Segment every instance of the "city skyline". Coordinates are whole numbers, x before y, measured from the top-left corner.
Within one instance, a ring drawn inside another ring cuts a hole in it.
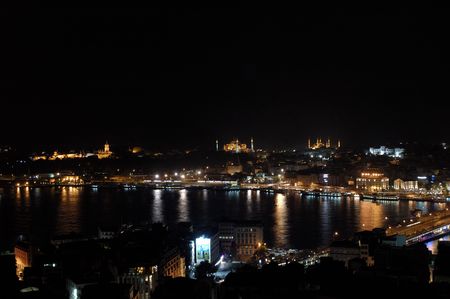
[[[298,2],[293,8],[257,5],[220,8],[196,8],[175,4],[165,7],[40,8],[40,4],[0,10],[2,33],[2,61],[0,69],[0,298],[106,298],[131,299],[202,298],[219,299],[256,298],[378,298],[384,296],[399,298],[450,298],[450,145],[446,104],[449,62],[447,53],[448,13],[432,4],[374,7],[320,5],[318,10]]]

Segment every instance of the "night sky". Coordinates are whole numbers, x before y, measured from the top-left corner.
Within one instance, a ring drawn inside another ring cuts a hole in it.
[[[442,141],[448,138],[447,111],[442,101],[448,100],[448,78],[449,62],[446,47],[450,25],[445,11],[422,6],[388,10],[323,8],[313,10],[308,8],[282,9],[271,8],[198,9],[176,8],[169,9],[27,10],[4,10],[0,12],[0,24],[3,29],[0,77],[2,135],[0,144],[34,148],[67,145],[78,147],[98,147],[107,139],[114,145],[140,144],[152,148],[169,148],[214,147],[214,140],[227,141],[234,136],[244,140],[254,136],[257,147],[303,146],[309,136],[340,137],[345,145],[379,144],[400,141]]]

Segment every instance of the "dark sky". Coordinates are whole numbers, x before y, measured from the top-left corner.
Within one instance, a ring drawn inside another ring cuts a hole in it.
[[[263,146],[302,146],[308,136],[322,135],[341,138],[344,144],[352,145],[386,143],[399,140],[440,141],[447,138],[447,111],[439,101],[448,99],[448,78],[449,62],[446,47],[449,24],[445,11],[422,6],[388,10],[331,8],[287,8],[191,9],[174,7],[170,9],[106,9],[86,10],[38,9],[4,10],[0,12],[2,32],[2,53],[0,72],[2,143],[36,148],[62,145],[98,147],[106,138],[113,144],[140,144],[156,148],[213,146],[216,136],[225,141],[235,136],[245,140],[252,136]]]

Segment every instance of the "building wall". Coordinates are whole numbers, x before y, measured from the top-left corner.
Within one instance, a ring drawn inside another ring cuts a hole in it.
[[[312,184],[319,184],[319,176],[316,174],[308,174],[306,175],[297,175],[297,177],[295,179],[295,185],[298,186],[309,186]]]
[[[254,253],[263,242],[263,230],[261,226],[238,226],[235,231],[236,235],[235,239],[236,241],[236,259],[240,261],[248,261],[252,257]]]
[[[234,223],[230,222],[222,222],[224,223],[219,223],[218,228],[219,247],[222,254],[226,254],[226,255],[234,253],[233,252],[233,247],[235,239],[235,228]]]
[[[128,272],[123,273],[117,277],[117,283],[124,283],[133,285],[138,294],[139,299],[149,298],[151,292],[155,290],[157,286],[158,276],[158,266],[157,265],[149,267],[137,267],[129,268]]]
[[[356,189],[373,192],[387,190],[389,189],[389,179],[379,170],[371,169],[367,169],[362,171],[360,176],[356,180]]]
[[[185,258],[180,256],[179,254],[175,254],[168,259],[166,261],[162,267],[163,271],[163,276],[168,277],[174,278],[181,277],[185,277],[186,275],[186,271]]]
[[[20,279],[23,275],[24,269],[27,267],[31,267],[32,265],[32,257],[31,248],[28,246],[22,246],[16,245],[14,251],[16,263],[16,274]]]
[[[348,261],[355,258],[360,258],[361,256],[361,251],[359,247],[331,247],[330,250],[330,257],[331,257],[335,260],[344,262],[346,266],[348,265]],[[368,255],[368,249],[366,250],[366,248],[364,251],[365,255],[369,256]]]
[[[418,186],[418,181],[404,181],[400,179],[396,179],[394,182],[394,189],[397,190],[412,191],[416,191],[419,189]]]

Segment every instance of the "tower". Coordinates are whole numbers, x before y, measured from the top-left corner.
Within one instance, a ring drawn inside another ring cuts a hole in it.
[[[252,136],[251,139],[251,151],[254,152],[254,141]]]
[[[327,139],[326,148],[330,148],[331,146],[331,142],[330,138]]]
[[[216,140],[216,150],[218,153],[219,149],[219,142],[217,138]]]
[[[236,139],[236,153],[239,153],[240,150],[239,141],[240,140]]]
[[[339,139],[337,145],[337,148],[340,148],[341,147],[341,143]]]
[[[311,140],[312,139],[308,138],[308,149],[311,149]]]
[[[109,151],[110,153],[110,144],[109,146],[108,142],[107,140],[104,146],[104,152],[108,153]]]

